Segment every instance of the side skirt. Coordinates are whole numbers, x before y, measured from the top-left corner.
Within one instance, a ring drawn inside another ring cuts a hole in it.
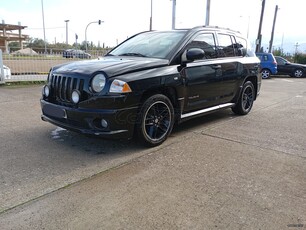
[[[181,114],[180,119],[182,120],[186,120],[196,116],[204,115],[204,114],[213,112],[217,110],[229,108],[233,107],[236,104],[234,103],[225,103],[227,104],[223,104],[208,108],[201,110],[196,111],[184,114]]]

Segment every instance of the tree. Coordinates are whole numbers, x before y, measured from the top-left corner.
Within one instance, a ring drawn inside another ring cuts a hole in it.
[[[19,42],[10,42],[8,45],[10,52],[13,52],[19,50],[21,48]]]
[[[306,55],[301,53],[296,53],[295,58],[296,62],[302,64],[306,64]]]
[[[284,54],[283,49],[281,49],[280,47],[274,50],[273,51],[273,55],[276,56],[284,56]]]
[[[29,43],[28,46],[28,47],[32,48],[33,47],[42,48],[46,45],[45,44],[44,40],[36,38],[32,39],[34,38],[31,38]],[[46,43],[48,44],[47,41]]]

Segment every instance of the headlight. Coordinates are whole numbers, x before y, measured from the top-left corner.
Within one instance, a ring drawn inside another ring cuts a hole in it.
[[[48,97],[50,94],[50,89],[48,85],[45,85],[43,88],[42,92],[43,96]]]
[[[110,92],[113,93],[127,93],[132,92],[131,88],[129,86],[126,82],[119,80],[114,80],[111,85],[110,88]]]
[[[91,86],[94,92],[98,93],[102,91],[105,85],[106,79],[104,75],[102,74],[98,74],[92,79]]]

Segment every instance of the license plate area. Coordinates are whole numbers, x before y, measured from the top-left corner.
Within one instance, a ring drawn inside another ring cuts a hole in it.
[[[43,107],[43,112],[45,115],[54,117],[59,118],[67,118],[67,115],[65,109],[60,108],[50,105],[49,106],[48,104]]]

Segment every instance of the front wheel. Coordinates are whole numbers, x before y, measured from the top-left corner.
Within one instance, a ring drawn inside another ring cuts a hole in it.
[[[165,141],[172,130],[174,122],[174,111],[173,106],[169,98],[162,94],[158,94],[150,97],[144,102],[139,113],[137,121],[137,128],[136,126],[138,136],[145,144],[151,146],[155,146],[159,145]]]
[[[248,81],[244,84],[244,85],[240,96],[237,103],[232,109],[233,112],[239,115],[245,115],[249,113],[251,111],[255,97],[255,91],[252,82]]]

